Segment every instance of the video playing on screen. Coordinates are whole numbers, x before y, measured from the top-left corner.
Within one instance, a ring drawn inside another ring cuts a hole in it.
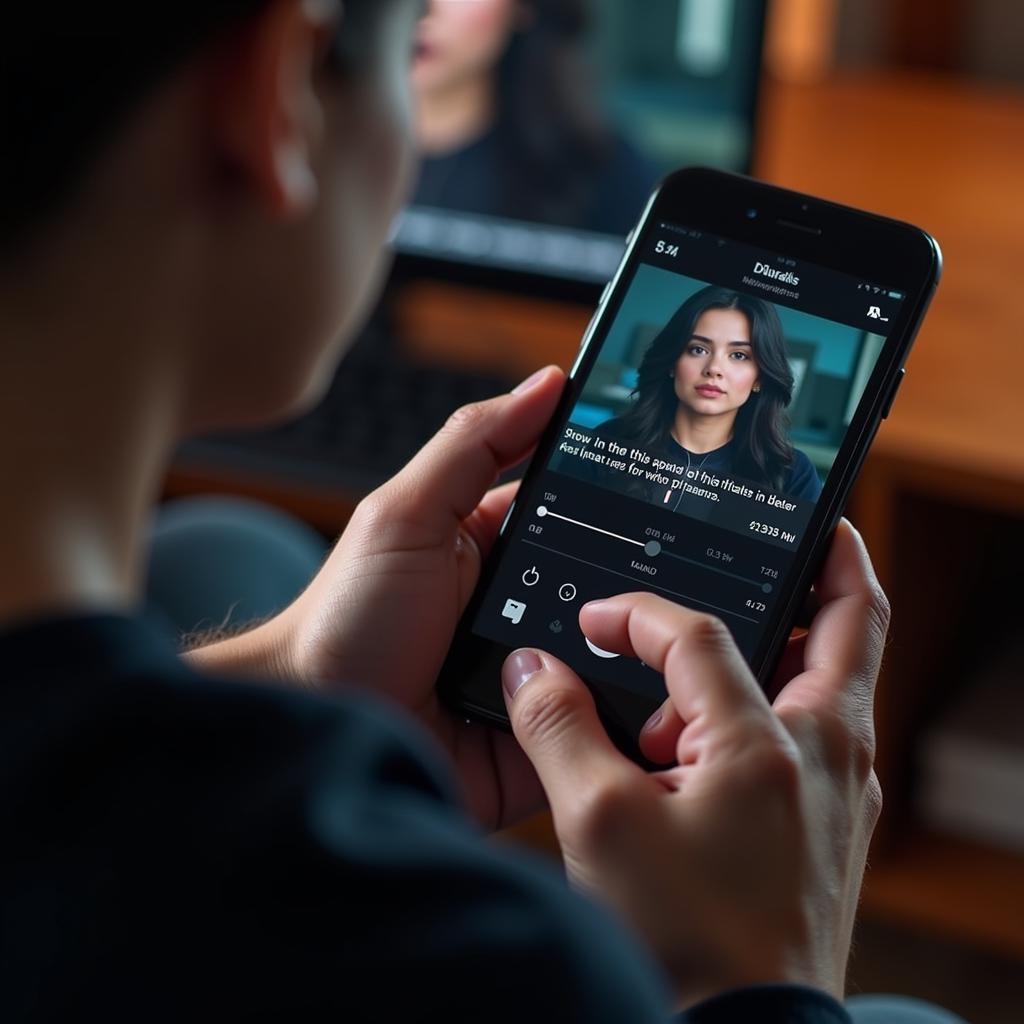
[[[541,644],[605,682],[653,697],[664,684],[639,663],[593,649],[576,625],[575,610],[585,601],[639,588],[722,617],[746,658],[754,660],[797,559],[797,553],[883,353],[889,328],[904,298],[902,292],[863,282],[828,268],[680,224],[654,223],[637,243],[636,257],[623,272],[576,372],[579,390],[559,424],[541,471],[517,499],[524,510],[511,527],[505,556],[485,592],[472,631],[506,645]]]
[[[561,444],[549,468],[698,519],[729,522],[731,510],[746,518],[752,505],[790,513],[790,529],[805,526],[885,338],[728,287],[712,285],[655,266],[641,265],[571,415]]]

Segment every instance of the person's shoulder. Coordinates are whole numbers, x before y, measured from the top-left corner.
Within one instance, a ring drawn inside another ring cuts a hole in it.
[[[628,439],[630,435],[629,423],[625,416],[616,416],[604,421],[596,426],[592,432],[597,436],[606,439],[618,440],[621,439]]]
[[[790,468],[791,473],[799,473],[803,475],[809,472],[816,472],[812,462],[807,454],[799,448],[794,447],[792,450],[793,456]]]
[[[561,1020],[585,1006],[588,1021],[655,1020],[661,994],[651,966],[613,922],[573,893],[546,867],[483,843],[458,806],[439,797],[435,773],[424,768],[432,755],[375,702],[350,696],[335,702],[247,689],[243,697],[232,697],[226,685],[212,684],[226,704],[249,705],[250,722],[270,713],[278,740],[267,753],[272,768],[238,789],[237,796],[247,806],[244,844],[234,843],[233,870],[217,884],[236,907],[257,892],[261,950],[252,947],[244,936],[234,936],[247,951],[243,958],[279,970],[340,1010],[357,991],[388,993],[378,1020],[417,1019],[427,1006],[454,1019],[470,1019],[486,1005],[488,1020],[517,1019],[539,1000]],[[257,1003],[264,1006],[280,996],[281,986],[269,980]],[[347,981],[336,997],[339,977]]]
[[[822,482],[819,473],[807,454],[797,448],[793,448],[793,457],[788,471],[784,491],[789,495],[815,501],[822,491]]]
[[[542,1008],[544,1019],[607,1022],[663,1022],[668,999],[654,963],[609,913],[569,889],[548,864],[484,843],[472,836],[437,835],[417,849],[417,868],[390,879],[372,919],[360,920],[365,968],[382,976],[399,976],[411,987],[399,997],[395,1019],[415,1018],[427,1005],[435,1012],[443,1006],[448,1020],[475,1019],[482,1014],[489,1020],[518,1021]]]
[[[87,632],[92,665],[77,676],[38,642],[72,635],[67,629],[27,637],[24,652],[62,672],[15,686],[19,715],[35,711],[34,728],[6,750],[0,825],[10,836],[23,898],[9,909],[23,939],[20,960],[34,970],[45,958],[52,993],[79,983],[85,955],[97,965],[77,992],[85,1005],[113,1006],[108,1019],[128,1019],[128,1005],[146,1005],[157,991],[165,992],[165,1016],[183,1016],[201,1002],[208,1014],[303,1020],[376,1003],[379,1021],[433,1017],[517,1019],[543,1001],[568,1020],[580,1006],[589,1021],[655,1020],[660,994],[652,966],[613,921],[570,892],[552,871],[482,841],[455,800],[440,753],[397,709],[351,691],[332,699],[265,684],[208,678],[188,671],[172,653],[154,653],[145,635],[118,629]],[[46,906],[31,893],[61,892],[60,933],[49,930]],[[117,642],[116,672],[96,652]]]
[[[603,912],[571,892],[548,866],[485,844],[454,801],[443,799],[431,745],[376,701],[351,695],[335,702],[248,686],[243,701],[284,720],[275,727],[294,738],[289,753],[263,778],[265,827],[248,838],[244,858],[254,867],[229,883],[237,898],[258,889],[272,860],[275,892],[263,911],[277,949],[272,959],[304,974],[303,958],[322,961],[324,975],[306,981],[324,995],[342,975],[366,993],[380,984],[389,1005],[378,1020],[416,1019],[425,1007],[442,1008],[451,1019],[470,1019],[486,1005],[488,1020],[518,1020],[539,998],[555,1018],[567,1019],[584,1007],[586,1020],[660,1020],[662,994],[650,961]],[[296,937],[288,918],[303,907],[305,934]],[[230,703],[232,683],[208,683]],[[287,767],[306,764],[290,785]],[[323,960],[333,950],[334,964]]]
[[[766,1022],[771,1021],[807,1024],[852,1024],[851,1017],[843,1006],[830,995],[821,990],[803,985],[779,983],[756,985],[724,992],[692,1007],[676,1019],[678,1024],[732,1024],[737,1021]]]
[[[8,684],[2,693],[10,718],[32,711],[40,728],[31,734],[6,736],[10,745],[26,758],[47,733],[63,740],[69,721],[75,726],[74,738],[82,749],[101,743],[112,749],[122,744],[136,759],[136,772],[153,771],[156,783],[165,758],[182,762],[162,779],[170,785],[191,773],[204,775],[208,787],[247,758],[267,766],[325,747],[342,748],[353,761],[365,757],[367,770],[377,767],[381,750],[407,759],[444,778],[431,744],[418,725],[382,702],[351,687],[337,698],[269,682],[223,679],[196,672],[180,657],[171,632],[162,619],[111,615],[73,615],[33,621],[0,632],[0,649]],[[363,743],[348,742],[361,736]]]
[[[604,150],[603,158],[597,161],[596,168],[600,173],[599,198],[608,201],[621,202],[624,196],[631,201],[642,200],[658,181],[661,175],[656,165],[628,138],[616,129],[610,132]]]
[[[608,231],[624,235],[633,225],[651,191],[661,177],[659,170],[640,150],[619,133],[614,133],[609,142],[604,159],[595,164],[592,172],[595,179],[589,214],[589,226],[594,230]]]

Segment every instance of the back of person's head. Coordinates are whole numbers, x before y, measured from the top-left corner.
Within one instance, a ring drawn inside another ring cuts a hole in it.
[[[99,10],[93,5],[69,2],[31,5],[14,20],[18,31],[8,31],[0,49],[0,137],[4,138],[5,158],[0,164],[0,247],[10,249],[34,224],[57,208],[122,121],[162,80],[204,48],[245,27],[245,23],[270,5],[272,0],[179,0],[158,10],[151,7]],[[345,0],[344,31],[339,32],[331,56],[338,74],[355,73],[372,17],[382,0]]]
[[[29,6],[35,15],[21,14],[18,32],[8,32],[0,50],[0,133],[5,141],[6,157],[0,165],[0,242],[6,250],[16,245],[39,220],[51,214],[74,187],[91,159],[116,130],[120,120],[169,72],[215,34],[262,7],[265,0],[206,3],[185,1],[166,6],[158,15],[151,7],[116,15],[87,4],[63,3]]]
[[[138,261],[153,260],[146,286],[166,274],[172,257],[180,301],[194,306],[196,346],[203,345],[207,379],[225,381],[235,371],[234,396],[223,387],[191,409],[189,428],[275,417],[314,398],[338,352],[326,352],[330,339],[350,331],[380,270],[379,252],[410,173],[408,63],[420,0],[180,0],[172,4],[112,9],[77,3],[26,5],[0,43],[0,128],[6,153],[0,165],[0,285],[42,263],[49,276],[52,252],[63,245],[62,267],[118,258],[130,277],[132,249]],[[258,371],[261,356],[273,363],[273,345],[290,352],[290,362]],[[126,293],[141,282],[125,280]]]

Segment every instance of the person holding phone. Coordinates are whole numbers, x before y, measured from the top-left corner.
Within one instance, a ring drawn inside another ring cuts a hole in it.
[[[166,5],[158,24],[72,4],[22,7],[15,45],[0,54],[0,120],[11,156],[0,165],[0,329],[5,351],[0,458],[8,488],[0,513],[0,665],[0,827],[4,957],[0,961],[3,1020],[376,1019],[659,1021],[681,1006],[691,1021],[848,1019],[839,1002],[864,856],[880,802],[872,767],[871,699],[888,613],[858,534],[842,525],[818,584],[822,612],[786,655],[774,704],[760,691],[719,623],[647,595],[626,595],[583,610],[583,624],[603,646],[640,656],[664,673],[671,697],[643,743],[667,771],[648,776],[608,745],[586,687],[546,653],[521,650],[506,665],[505,685],[516,738],[468,723],[440,707],[433,679],[513,492],[490,484],[533,447],[554,410],[565,378],[548,367],[508,394],[460,411],[400,475],[365,500],[311,586],[280,615],[247,633],[180,656],[165,626],[140,614],[144,526],[171,451],[190,432],[268,422],[307,407],[322,391],[381,274],[386,233],[411,177],[408,66],[421,5],[417,0],[240,0]],[[479,836],[540,808],[547,793],[576,893],[550,871]]]
[[[815,502],[822,489],[820,477],[805,453],[793,447],[789,439],[785,411],[792,399],[794,378],[788,364],[782,323],[772,303],[722,287],[708,286],[692,294],[679,308],[643,354],[629,410],[597,427],[597,435],[640,447],[685,470],[700,470],[738,477],[792,497]],[[627,478],[627,486],[643,489],[646,499],[661,503],[664,489]],[[622,482],[619,473],[609,483]]]

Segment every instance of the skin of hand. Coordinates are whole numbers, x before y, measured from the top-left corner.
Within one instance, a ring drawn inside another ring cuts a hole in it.
[[[567,666],[546,653],[525,649],[509,655],[503,673],[506,701],[516,736],[531,759],[546,790],[570,881],[616,909],[659,959],[683,1007],[731,988],[772,981],[809,984],[841,997],[856,907],[869,841],[882,804],[874,769],[872,702],[888,621],[888,608],[858,534],[844,522],[837,531],[817,588],[822,605],[807,636],[787,651],[775,701],[769,704],[721,621],[648,594],[627,594],[583,606],[579,625],[601,648],[640,658],[664,675],[670,698],[645,728],[641,744],[648,757],[672,766],[650,775],[622,756],[607,739],[588,689]]]
[[[488,829],[508,826],[545,806],[544,794],[532,766],[512,736],[451,714],[439,701],[434,687],[456,626],[479,577],[482,558],[491,547],[516,491],[515,483],[488,491],[499,472],[528,457],[552,415],[565,381],[563,372],[550,366],[523,382],[514,392],[458,410],[439,433],[397,475],[361,502],[327,561],[303,594],[277,617],[241,636],[194,651],[188,656],[199,669],[209,672],[257,675],[286,680],[326,694],[356,687],[391,699],[421,720],[442,744],[452,760],[471,813]]]

